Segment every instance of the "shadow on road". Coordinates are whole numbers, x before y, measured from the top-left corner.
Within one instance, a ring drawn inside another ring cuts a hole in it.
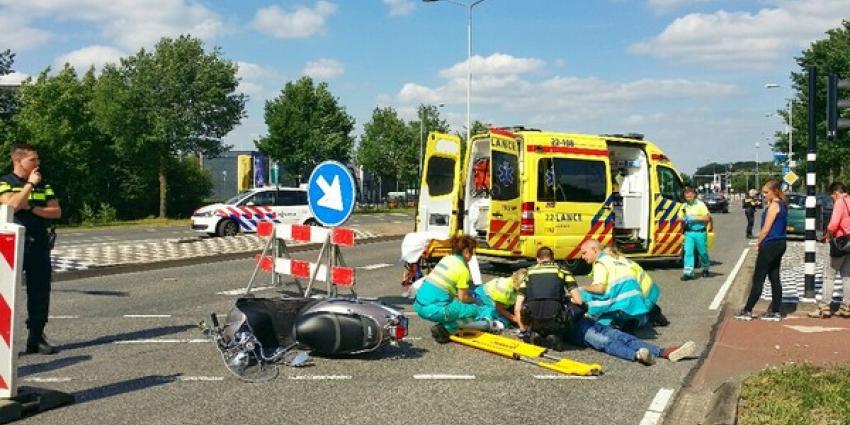
[[[82,356],[75,356],[57,359],[42,363],[23,366],[18,368],[18,376],[22,377],[35,374],[48,372],[60,369],[80,363],[91,360],[93,356],[87,355]]]
[[[166,335],[183,332],[192,329],[196,329],[198,325],[180,325],[178,326],[168,326],[125,333],[105,336],[92,340],[67,344],[59,347],[62,350],[70,350],[84,348],[113,343],[118,341],[122,341],[140,339],[147,339],[159,337]]]
[[[126,297],[130,296],[129,292],[123,291],[97,290],[90,290],[68,289],[53,289],[52,292],[79,293],[79,294],[99,296]]]
[[[152,375],[141,377],[88,389],[73,393],[77,405],[131,392],[141,390],[171,383],[177,380],[181,374],[175,374],[173,375]]]

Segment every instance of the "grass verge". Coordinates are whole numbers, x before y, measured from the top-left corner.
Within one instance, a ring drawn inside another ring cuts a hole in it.
[[[850,364],[828,369],[822,368],[808,364],[791,364],[782,367],[765,370],[746,379],[742,385],[738,414],[738,425],[825,425],[850,423]]]
[[[104,224],[88,225],[79,224],[73,225],[58,225],[57,228],[62,229],[68,229],[81,230],[105,228],[116,228],[149,227],[182,226],[188,227],[190,224],[190,219],[176,219],[144,218],[144,219],[120,221],[116,221]]]

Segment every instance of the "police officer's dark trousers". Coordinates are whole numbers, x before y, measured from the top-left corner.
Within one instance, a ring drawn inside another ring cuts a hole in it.
[[[27,296],[27,304],[28,318],[26,323],[30,334],[30,340],[40,340],[48,319],[51,285],[51,277],[52,271],[50,257],[50,251],[46,240],[33,240],[28,237],[24,255],[24,262],[23,267],[25,274],[25,281]]]
[[[752,237],[752,233],[754,222],[754,218],[755,210],[750,208],[746,208],[745,211],[745,215],[747,220],[746,235],[749,239],[750,238]]]

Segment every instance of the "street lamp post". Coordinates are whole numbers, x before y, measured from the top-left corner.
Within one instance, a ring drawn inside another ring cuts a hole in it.
[[[759,142],[755,142],[755,154],[756,158],[755,171],[755,186],[756,190],[761,190],[759,178],[759,151],[758,151],[760,146]]]
[[[428,108],[423,105],[422,112],[420,119],[420,127],[419,162],[419,168],[418,172],[419,182],[417,183],[421,183],[422,175],[422,171],[424,166],[423,162],[424,152],[424,122],[427,116]],[[440,103],[436,106],[441,109],[446,104]]]
[[[793,98],[788,100],[788,107],[787,105],[788,113],[788,122],[786,128],[786,132],[788,136],[788,162],[789,170],[793,165],[793,153],[792,149],[793,143]],[[780,88],[781,86],[780,84],[772,83],[768,83],[763,86],[767,89]]]
[[[466,123],[467,131],[466,140],[469,141],[471,137],[471,82],[471,61],[472,25],[472,9],[477,5],[485,1],[486,0],[477,0],[465,3],[453,0],[421,0],[425,3],[443,1],[467,8],[467,39],[468,43],[467,68],[467,116]]]

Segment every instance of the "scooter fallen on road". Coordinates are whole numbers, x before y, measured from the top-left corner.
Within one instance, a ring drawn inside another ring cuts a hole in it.
[[[310,364],[310,354],[331,357],[355,356],[373,351],[386,345],[395,345],[407,335],[408,319],[400,312],[376,302],[352,298],[246,298],[237,299],[235,306],[228,314],[222,327],[215,313],[210,314],[209,324],[202,322],[201,327],[216,345],[228,370],[242,380],[252,382],[264,382],[275,378],[278,373],[277,363],[293,367],[302,367]]]

